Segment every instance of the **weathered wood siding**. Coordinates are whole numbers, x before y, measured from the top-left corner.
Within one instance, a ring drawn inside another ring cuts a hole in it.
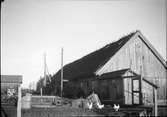
[[[78,97],[78,98],[82,96],[82,97],[86,97],[90,95],[93,91],[98,94],[99,97],[102,102],[106,102],[107,104],[117,102],[121,104],[123,104],[124,97],[123,86],[123,79],[119,78],[120,79],[108,79],[104,80],[98,79],[89,79],[74,81],[76,82],[72,81],[67,85],[69,85],[68,89],[74,90],[71,92],[67,92],[70,90],[63,91],[67,94],[65,95],[68,96]]]
[[[99,86],[98,84],[98,89],[97,93],[98,93],[102,100],[103,101],[108,101],[113,102],[117,101],[121,103],[122,103],[123,97],[123,83],[122,79],[117,80],[113,79],[114,80],[98,80],[99,84],[98,82]]]
[[[166,87],[167,89],[166,82],[166,74],[167,70],[161,62],[157,58],[146,44],[141,39],[139,36],[140,35],[136,35],[126,43],[110,60],[95,73],[98,75],[100,75],[105,73],[123,69],[127,68],[131,68],[131,70],[145,78],[150,81],[156,84],[160,87],[158,90],[158,100],[165,101],[167,98],[166,92],[167,92]],[[143,94],[149,101],[144,100],[142,101],[146,104],[149,104],[146,102],[151,102],[153,96],[152,95],[153,90],[147,83],[143,83],[145,81],[142,81],[142,92]],[[131,93],[131,81],[130,79],[126,79],[125,81],[124,79],[124,89],[125,103],[127,104],[131,104],[131,98],[127,98],[132,96],[129,94]],[[130,92],[130,93],[126,93],[129,92]]]

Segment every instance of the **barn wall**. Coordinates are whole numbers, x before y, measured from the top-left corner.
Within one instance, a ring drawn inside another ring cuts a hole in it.
[[[108,79],[104,80],[96,79],[90,79],[88,78],[84,80],[80,80],[73,82],[75,81],[71,81],[67,84],[69,85],[64,88],[65,97],[72,98],[79,97],[77,98],[83,97],[85,98],[91,94],[92,94],[93,91],[97,94],[102,102],[106,102],[107,104],[116,102],[122,104],[123,104],[124,97],[123,90],[123,81],[120,77],[118,80],[114,79]]]
[[[161,101],[166,100],[167,98],[167,89],[166,91],[167,87],[166,85],[167,81],[167,75],[166,77],[167,70],[162,64],[148,48],[143,42],[142,45],[142,50],[143,54],[142,59],[143,72],[141,73],[143,73],[143,77],[144,77],[148,80],[154,83],[155,84],[161,88],[158,88],[157,92],[158,96],[158,100]],[[144,87],[143,90],[144,92]]]
[[[163,65],[152,52],[146,45],[139,37],[137,34],[136,36],[128,41],[112,58],[102,67],[95,73],[98,75],[100,75],[105,73],[123,69],[128,68],[129,68],[138,74],[143,75],[141,76],[156,84],[160,87],[158,90],[158,100],[161,101],[159,100],[163,101],[167,99],[166,92],[166,78],[167,80],[166,75],[167,70],[166,69]],[[151,93],[154,91],[145,83],[143,83],[144,81],[142,83],[142,92],[146,94],[143,95],[151,96]],[[131,92],[130,85],[128,85],[130,82],[130,80],[124,80],[124,88],[125,92]],[[127,98],[127,93],[125,93],[125,98],[129,99],[131,98]],[[130,101],[129,100],[125,100],[125,102],[130,103]],[[150,98],[151,101],[152,99],[152,97],[148,97]]]
[[[143,103],[146,105],[153,105],[154,101],[153,103],[153,87],[152,86],[145,82],[143,82],[143,89],[148,89],[146,90],[142,90],[143,96]],[[150,93],[147,93],[148,92]]]
[[[131,82],[132,84],[131,80],[132,82],[131,78],[128,78],[124,79],[124,84],[127,84],[125,85],[124,86],[124,94],[125,102],[124,103],[128,105],[131,105],[132,103],[132,90],[131,92],[132,87]]]
[[[98,88],[98,93],[102,100],[109,100],[114,102],[115,101],[119,101],[121,104],[124,97],[123,96],[123,83],[122,79],[116,80],[117,79],[113,79],[111,80],[98,80],[99,83],[98,83],[100,88]]]

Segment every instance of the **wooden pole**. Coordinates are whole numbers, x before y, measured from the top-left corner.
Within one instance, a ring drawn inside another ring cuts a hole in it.
[[[153,93],[154,105],[154,116],[158,116],[158,108],[157,95],[157,89],[155,88],[153,88]]]
[[[61,98],[63,95],[63,47],[61,50]]]
[[[42,88],[40,88],[40,93],[42,97]]]
[[[46,86],[46,53],[44,53],[44,86]]]
[[[42,92],[42,88],[40,88],[40,92],[41,96],[40,102],[42,103],[42,94],[43,96]]]
[[[17,108],[17,117],[21,117],[21,83],[18,87],[18,95]]]

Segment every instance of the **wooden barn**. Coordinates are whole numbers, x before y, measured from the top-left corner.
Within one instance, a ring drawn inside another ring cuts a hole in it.
[[[69,96],[78,97],[82,96],[85,97],[91,94],[92,90],[97,93],[103,103],[108,104],[118,103],[122,105],[143,105],[147,106],[151,105],[155,105],[155,102],[160,108],[161,106],[166,107],[167,105],[167,75],[166,77],[167,69],[167,65],[165,61],[156,50],[148,41],[142,34],[140,31],[136,31],[110,44],[109,44],[102,48],[83,57],[82,58],[64,66],[63,69],[64,79],[68,80],[68,82],[64,84],[64,91],[63,89],[64,96]],[[52,77],[60,82],[60,70]],[[155,101],[157,97],[157,101]]]

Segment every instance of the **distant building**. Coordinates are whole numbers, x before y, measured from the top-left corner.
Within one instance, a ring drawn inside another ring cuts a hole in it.
[[[1,75],[1,103],[12,103],[7,99],[10,99],[10,97],[14,97],[16,96],[17,98],[18,92],[18,88],[20,85],[21,83],[22,85],[22,76],[20,75]]]

